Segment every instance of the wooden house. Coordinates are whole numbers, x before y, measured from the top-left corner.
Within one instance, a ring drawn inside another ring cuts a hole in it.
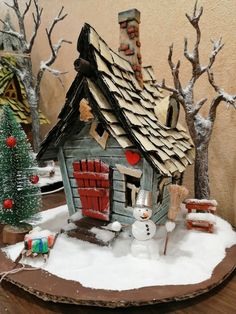
[[[67,93],[66,102],[60,113],[58,122],[49,133],[42,144],[37,159],[44,160],[58,158],[62,173],[66,196],[70,214],[80,211],[85,216],[107,221],[113,221],[117,220],[123,223],[133,223],[133,209],[139,189],[152,191],[153,221],[158,222],[164,222],[169,204],[168,184],[180,179],[187,165],[192,163],[193,146],[185,129],[177,123],[179,106],[171,97],[165,99],[159,89],[155,85],[156,81],[152,67],[142,67],[139,36],[140,12],[134,9],[119,14],[119,19],[121,34],[121,41],[118,54],[112,50],[90,25],[85,24],[79,36],[77,47],[80,55],[74,64],[78,73]]]

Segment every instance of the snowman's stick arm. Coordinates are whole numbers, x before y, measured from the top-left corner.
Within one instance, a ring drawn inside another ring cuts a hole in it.
[[[164,250],[163,254],[166,255],[168,241],[169,239],[169,232],[167,232],[165,241]]]

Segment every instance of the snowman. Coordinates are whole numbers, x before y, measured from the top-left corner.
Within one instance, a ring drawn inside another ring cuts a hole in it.
[[[133,211],[133,215],[136,220],[132,225],[132,234],[134,238],[131,245],[131,252],[133,256],[141,258],[153,259],[157,259],[159,256],[159,251],[157,243],[153,238],[156,233],[156,226],[154,222],[150,219],[152,215],[151,202],[151,192],[143,190],[140,190],[137,199],[136,206]]]
[[[132,233],[135,239],[142,241],[145,241],[153,238],[156,232],[156,226],[152,220],[150,220],[150,219],[152,215],[152,211],[150,208],[144,207],[135,207],[133,211],[133,215],[136,220],[132,225]]]

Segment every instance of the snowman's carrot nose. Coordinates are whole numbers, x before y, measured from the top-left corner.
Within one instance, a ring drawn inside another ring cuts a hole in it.
[[[148,218],[149,216],[150,215],[146,212],[144,212],[143,215],[143,217]]]

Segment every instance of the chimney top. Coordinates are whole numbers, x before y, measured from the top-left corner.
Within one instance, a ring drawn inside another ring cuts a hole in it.
[[[140,23],[140,11],[139,11],[136,9],[129,9],[131,10],[127,10],[119,13],[118,16],[118,20],[119,24],[125,22],[135,20],[139,23]]]
[[[129,62],[134,70],[134,74],[141,88],[143,88],[142,64],[142,59],[140,51],[140,45],[141,47],[139,31],[140,17],[140,12],[136,9],[132,9],[118,13],[118,20],[120,27],[120,39],[119,52],[120,56]]]

